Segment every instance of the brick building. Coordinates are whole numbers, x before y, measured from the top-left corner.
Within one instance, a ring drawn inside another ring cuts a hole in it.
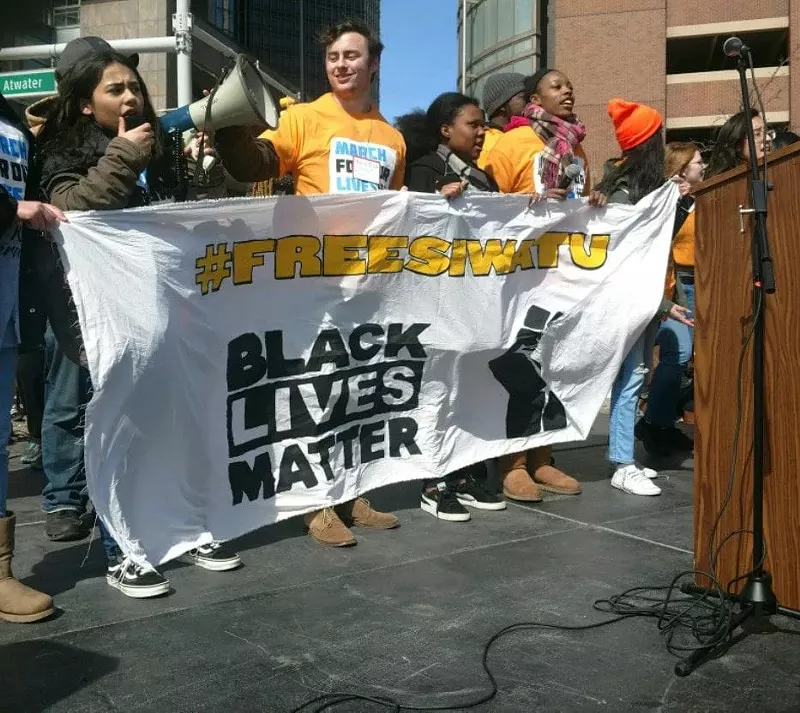
[[[777,129],[788,125],[800,130],[800,78],[792,80],[790,61],[800,53],[800,0],[457,0],[459,87],[463,65],[466,69],[466,92],[478,95],[487,76],[495,72],[516,71],[530,74],[543,64],[564,70],[575,86],[578,114],[590,129],[585,145],[592,165],[597,166],[619,152],[606,111],[607,99],[617,96],[650,104],[664,113],[668,140],[693,140],[706,147],[710,146],[715,129],[740,108],[740,91],[734,61],[723,56],[722,44],[731,34],[741,37],[753,50],[757,79],[765,102],[768,121]],[[461,20],[466,13],[466,34]]]
[[[757,79],[765,104],[768,122],[774,127],[800,127],[800,79],[792,76],[789,63],[800,53],[800,0],[592,0],[552,0],[552,13],[555,66],[565,71],[576,87],[578,113],[590,130],[585,144],[592,164],[598,168],[603,161],[619,152],[606,111],[606,101],[614,95],[646,103],[660,110],[665,117],[668,140],[692,140],[709,146],[714,130],[741,107],[739,83],[734,61],[724,56],[721,45],[728,36],[736,35],[752,48]]]

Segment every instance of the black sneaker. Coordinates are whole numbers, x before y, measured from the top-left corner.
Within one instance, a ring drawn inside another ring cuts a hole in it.
[[[455,492],[446,481],[437,482],[435,489],[426,489],[422,491],[420,508],[439,519],[454,522],[463,522],[471,520],[470,512],[459,502]]]
[[[238,554],[227,545],[220,542],[214,542],[191,550],[179,558],[182,561],[193,564],[211,571],[227,571],[238,568],[242,565],[242,561]]]
[[[90,530],[84,523],[81,518],[81,514],[76,510],[60,510],[53,512],[47,512],[45,515],[45,534],[51,541],[62,542],[74,541],[83,539],[89,534]]]
[[[478,481],[471,477],[467,477],[455,483],[455,492],[457,500],[463,505],[484,510],[501,510],[506,509],[507,505],[504,499],[496,495],[491,493]]]
[[[149,564],[143,566],[137,564],[127,556],[120,559],[109,560],[107,572],[107,583],[125,595],[132,598],[151,598],[168,593],[170,588],[169,581],[165,578]]]

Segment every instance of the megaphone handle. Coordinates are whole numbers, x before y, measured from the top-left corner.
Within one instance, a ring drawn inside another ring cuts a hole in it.
[[[202,168],[204,172],[209,173],[213,169],[217,162],[216,156],[212,155],[207,155],[202,157],[198,156],[202,163]]]
[[[211,120],[213,100],[227,73],[227,68],[223,68],[208,96],[208,100],[206,104],[204,122],[198,149],[198,155],[195,168],[195,187],[199,192],[200,186],[200,174],[210,172],[216,163],[216,158],[212,156],[204,157],[205,143],[205,137],[212,134]]]

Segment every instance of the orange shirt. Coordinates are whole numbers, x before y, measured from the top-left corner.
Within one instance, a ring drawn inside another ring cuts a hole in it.
[[[676,270],[680,268],[694,268],[695,219],[694,202],[689,213],[678,232],[673,236],[672,247],[665,286],[665,296],[668,300],[673,298],[677,279]]]
[[[350,114],[344,110],[330,92],[313,102],[293,105],[282,114],[277,129],[264,132],[260,137],[271,141],[280,160],[280,175],[292,174],[295,182],[295,193],[303,195],[326,193],[360,193],[388,189],[400,190],[404,182],[406,146],[400,132],[393,128],[374,107],[364,114]]]
[[[673,261],[676,267],[694,267],[695,262],[694,255],[695,231],[695,213],[693,204],[689,213],[679,230],[673,238],[672,247],[672,255]]]
[[[486,161],[490,152],[504,133],[502,130],[493,126],[487,126],[484,137],[484,142],[481,153],[476,163],[481,170],[486,170]]]
[[[485,169],[496,181],[502,193],[538,193],[544,190],[541,180],[543,165],[541,152],[545,147],[545,143],[535,132],[531,126],[521,126],[504,133],[486,153],[484,160]],[[589,194],[589,169],[586,156],[580,144],[575,151],[575,160],[581,167],[581,175],[573,182],[568,198],[574,198]]]

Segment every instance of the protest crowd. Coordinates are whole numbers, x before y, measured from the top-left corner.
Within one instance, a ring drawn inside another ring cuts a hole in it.
[[[609,98],[607,111],[619,144],[619,154],[600,166],[590,166],[582,145],[588,131],[577,115],[577,89],[559,69],[543,68],[531,76],[503,72],[488,79],[480,99],[445,91],[427,108],[397,118],[394,126],[379,113],[369,94],[384,48],[371,28],[357,21],[344,20],[319,35],[331,91],[313,101],[288,107],[277,128],[259,133],[251,127],[227,127],[209,135],[195,135],[183,150],[188,176],[200,174],[205,154],[220,158],[192,198],[224,197],[251,185],[254,195],[290,193],[306,196],[330,192],[333,137],[380,146],[379,160],[355,157],[347,171],[352,191],[381,190],[439,193],[451,202],[470,192],[525,194],[532,203],[584,199],[598,211],[608,204],[634,205],[670,180],[679,186],[670,259],[661,272],[647,277],[664,285],[664,297],[652,320],[625,357],[611,392],[607,464],[611,487],[634,496],[659,496],[658,472],[637,462],[633,452],[637,439],[654,458],[692,453],[693,441],[678,424],[692,410],[691,377],[694,319],[694,184],[739,165],[749,158],[745,127],[752,122],[760,155],[787,140],[770,132],[757,111],[746,110],[733,115],[720,130],[707,166],[698,147],[690,143],[664,144],[664,121],[656,109],[622,98]],[[43,470],[46,481],[43,497],[46,537],[55,542],[85,539],[94,526],[84,464],[84,412],[93,392],[79,321],[57,248],[47,235],[71,211],[116,210],[143,206],[173,197],[177,183],[175,161],[137,67],[138,55],[122,55],[100,38],[83,37],[69,43],[57,64],[58,94],[30,106],[23,121],[0,96],[0,145],[22,168],[0,176],[0,321],[4,326],[0,358],[0,443],[9,442],[15,400],[24,409],[30,441],[21,462]],[[582,484],[560,468],[549,445],[498,459],[499,488],[494,487],[482,462],[421,484],[420,508],[443,522],[467,522],[471,508],[501,512],[509,500],[537,503],[545,493],[579,496]],[[53,599],[20,583],[12,575],[15,517],[7,508],[8,456],[4,446],[0,460],[0,618],[12,622],[36,622],[54,613]],[[395,514],[379,512],[364,497],[304,515],[307,533],[323,546],[340,547],[356,544],[354,528],[393,529],[400,524]],[[97,523],[107,559],[107,583],[129,597],[144,598],[167,594],[170,584],[155,567],[126,557],[100,518]],[[215,573],[240,567],[241,559],[228,543],[213,542],[182,555],[184,560]]]

